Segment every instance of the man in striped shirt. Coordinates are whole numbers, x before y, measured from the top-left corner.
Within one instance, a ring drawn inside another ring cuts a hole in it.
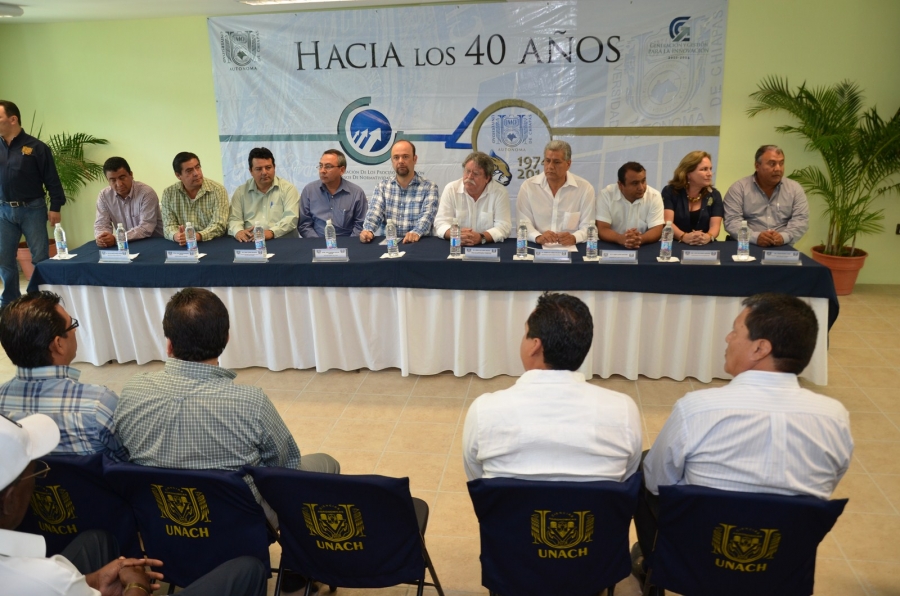
[[[80,371],[70,366],[77,349],[76,330],[80,324],[60,306],[60,297],[50,292],[42,291],[27,294],[13,301],[0,312],[0,341],[8,357],[17,367],[16,377],[0,386],[0,413],[15,420],[36,413],[46,414],[56,422],[60,430],[60,442],[52,453],[84,455],[102,452],[119,461],[127,461],[128,453],[119,438],[114,420],[118,399],[117,395],[104,386],[79,383]]]
[[[226,231],[230,208],[229,199],[225,187],[220,183],[204,178],[199,159],[194,153],[182,152],[176,155],[173,161],[174,173],[179,182],[165,189],[162,196],[161,209],[165,237],[183,246],[186,244],[184,225],[189,222],[193,224],[198,242],[210,240],[223,235]]]

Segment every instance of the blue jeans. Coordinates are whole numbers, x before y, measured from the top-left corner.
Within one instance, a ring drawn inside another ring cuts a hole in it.
[[[0,203],[0,277],[3,283],[3,291],[0,297],[0,308],[20,296],[19,279],[16,257],[20,238],[23,234],[31,252],[32,262],[36,264],[41,261],[46,260],[49,256],[47,224],[48,218],[47,206],[43,199],[37,199],[25,206],[13,207],[5,203]]]

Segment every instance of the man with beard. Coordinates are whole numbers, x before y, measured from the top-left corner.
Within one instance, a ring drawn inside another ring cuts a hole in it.
[[[460,241],[462,246],[471,246],[493,242],[502,242],[508,237],[511,229],[509,197],[506,188],[491,179],[495,164],[487,154],[479,152],[472,152],[463,161],[463,177],[446,185],[441,196],[437,214],[434,225],[434,232],[436,236],[449,239],[452,220],[457,218],[460,228]]]

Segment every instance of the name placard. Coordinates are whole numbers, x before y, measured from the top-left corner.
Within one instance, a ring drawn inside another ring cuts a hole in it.
[[[801,266],[800,255],[799,251],[764,250],[764,259],[761,262],[762,265],[778,265]]]
[[[633,250],[603,250],[601,253],[601,263],[610,264],[638,264],[637,251]]]
[[[313,262],[349,262],[348,249],[346,248],[326,248],[324,249],[313,249]]]
[[[681,263],[684,264],[715,265],[719,265],[720,263],[718,250],[682,250]]]
[[[466,247],[463,260],[468,261],[478,261],[499,262],[500,260],[497,248],[470,247]]]
[[[116,250],[99,250],[100,256],[99,263],[124,263],[126,264],[131,263],[132,259],[130,254],[128,252]]]
[[[555,263],[571,263],[571,259],[569,251],[566,249],[535,249],[534,262]]]
[[[183,264],[192,263],[199,263],[199,254],[193,254],[189,251],[167,250],[165,263],[179,263]]]
[[[267,263],[267,255],[264,249],[252,249],[248,250],[244,249],[234,249],[234,263]]]

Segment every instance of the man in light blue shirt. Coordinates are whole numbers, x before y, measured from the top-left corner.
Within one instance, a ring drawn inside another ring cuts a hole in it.
[[[269,240],[286,235],[296,230],[299,216],[299,194],[294,184],[275,175],[275,160],[270,150],[264,147],[251,149],[248,159],[251,179],[236,189],[232,197],[230,215],[228,221],[228,233],[241,242],[254,242],[253,227],[258,220],[265,229],[265,239]]]
[[[368,203],[365,193],[361,187],[344,179],[347,163],[345,155],[336,149],[329,149],[324,152],[318,165],[319,181],[309,183],[300,194],[301,214],[298,228],[301,237],[324,237],[327,220],[332,220],[337,236],[358,236],[362,230]]]

